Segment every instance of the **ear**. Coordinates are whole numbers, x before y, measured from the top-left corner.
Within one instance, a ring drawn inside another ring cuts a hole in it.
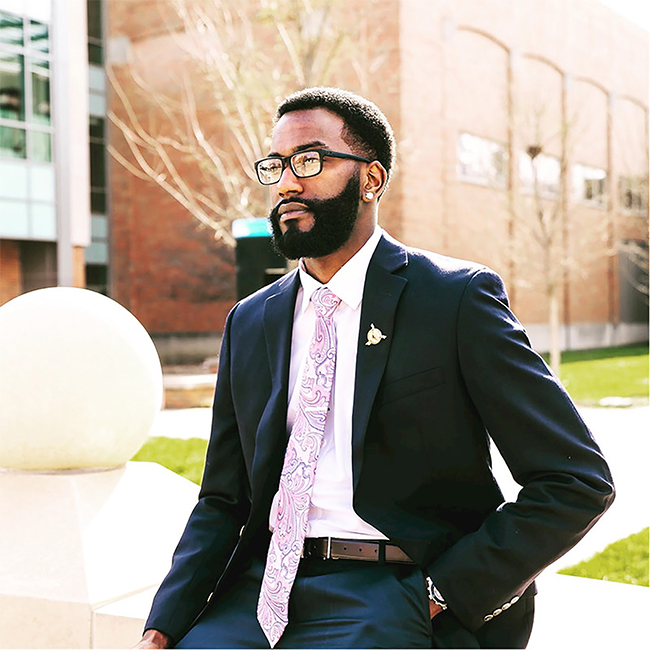
[[[362,192],[362,200],[365,202],[370,202],[380,197],[385,188],[387,179],[387,172],[380,162],[375,160],[367,166],[366,171],[362,178],[361,188]]]

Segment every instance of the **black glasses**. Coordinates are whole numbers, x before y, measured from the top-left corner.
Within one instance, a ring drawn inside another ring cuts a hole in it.
[[[287,162],[297,178],[306,178],[318,175],[322,170],[324,157],[329,157],[354,160],[368,163],[373,162],[366,158],[352,154],[338,152],[322,149],[311,149],[304,151],[300,151],[285,157],[277,155],[264,158],[259,160],[254,163],[259,182],[264,185],[270,185],[278,183],[287,164]]]

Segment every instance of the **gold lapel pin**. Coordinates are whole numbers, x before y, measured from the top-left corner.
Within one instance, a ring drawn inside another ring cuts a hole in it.
[[[367,334],[367,339],[366,346],[373,345],[377,345],[381,340],[386,338],[386,335],[383,334],[380,329],[376,328],[372,322],[370,328]]]

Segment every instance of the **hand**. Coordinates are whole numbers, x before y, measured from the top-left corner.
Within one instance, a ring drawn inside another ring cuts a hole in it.
[[[443,611],[442,607],[435,603],[431,600],[427,601],[429,602],[430,618],[432,619],[438,614]]]
[[[133,646],[134,649],[144,649],[148,650],[153,649],[155,650],[169,648],[171,645],[171,640],[169,636],[155,629],[149,629],[144,634],[142,638],[137,645]]]

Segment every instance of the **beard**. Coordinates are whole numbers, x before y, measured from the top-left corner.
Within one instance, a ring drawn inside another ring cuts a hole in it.
[[[333,198],[321,200],[317,199],[295,198],[282,199],[271,211],[269,217],[273,234],[273,245],[277,252],[289,259],[308,258],[319,258],[337,252],[349,239],[357,219],[359,210],[360,184],[359,173],[352,175],[343,190]],[[314,221],[312,228],[306,232],[299,231],[297,222],[291,220],[287,222],[287,231],[283,234],[280,228],[278,210],[284,204],[293,202],[303,205],[312,213]]]

